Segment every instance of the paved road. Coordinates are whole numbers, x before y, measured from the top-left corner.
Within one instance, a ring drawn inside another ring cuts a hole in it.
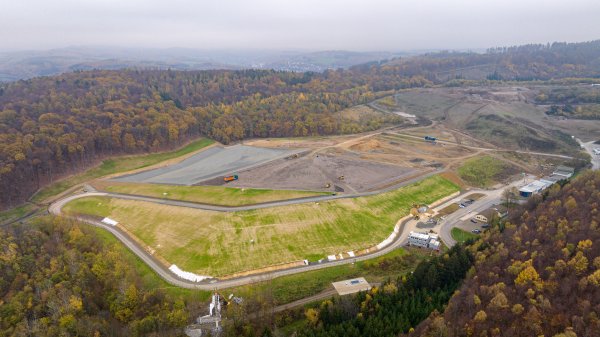
[[[128,235],[124,233],[116,227],[108,225],[96,220],[90,218],[74,216],[68,216],[68,217],[105,229],[111,233],[169,284],[180,287],[190,289],[211,290],[235,287],[268,280],[279,277],[336,266],[362,261],[385,255],[403,245],[404,241],[402,235],[398,235],[392,243],[378,251],[349,259],[339,260],[289,268],[290,269],[279,270],[267,273],[222,280],[215,279],[211,279],[198,283],[181,279],[172,273],[149,253],[132,240]],[[91,196],[107,196],[107,193],[99,192],[88,192],[64,198],[50,205],[49,212],[55,215],[62,215],[62,208],[69,202],[79,198]],[[407,221],[404,221],[400,226],[400,233],[404,232],[404,227]]]
[[[118,228],[87,217],[69,216],[75,219],[105,229],[110,232],[169,284],[183,288],[207,290],[221,289],[240,286],[298,273],[326,268],[370,259],[384,255],[405,244],[409,230],[405,228],[408,223],[412,229],[414,220],[406,220],[401,223],[399,234],[391,244],[378,251],[353,258],[295,267],[271,272],[223,280],[211,279],[198,283],[181,279],[172,273],[149,253]],[[504,188],[491,191],[472,190],[467,191],[455,198],[459,198],[469,194],[478,192],[485,193],[486,197],[481,198],[466,209],[461,209],[447,217],[441,226],[440,237],[446,245],[451,246],[455,243],[450,234],[451,229],[458,219],[470,211],[480,211],[499,201]],[[80,198],[92,196],[106,196],[119,198],[124,196],[90,190],[90,192],[73,195],[62,199],[50,205],[49,212],[55,215],[62,215],[62,209],[68,202]],[[145,200],[145,197],[128,196],[124,197],[136,200]],[[159,199],[159,201],[175,205],[180,202]],[[149,202],[156,202],[150,198]],[[375,194],[381,192],[369,192]],[[445,204],[453,202],[449,201]]]
[[[308,297],[275,307],[273,310],[274,314],[280,312],[294,308],[299,307],[321,300],[330,298],[336,295],[337,291],[334,289],[328,289],[322,292]]]
[[[320,293],[307,297],[285,304],[277,306],[273,310],[274,313],[276,313],[294,308],[299,307],[321,300],[330,298],[333,296],[337,295],[337,291],[333,288],[324,291]],[[382,283],[369,283],[373,287],[379,287]]]
[[[221,212],[232,212],[243,211],[284,206],[307,203],[328,201],[330,200],[356,198],[379,194],[399,188],[442,172],[444,171],[433,171],[417,175],[411,178],[375,191],[371,191],[347,194],[326,195],[274,201],[256,204],[240,206],[223,206],[184,201],[144,196],[109,192],[97,192],[89,185],[85,185],[84,189],[91,192],[86,194],[79,194],[77,198],[81,198],[87,196],[104,196],[113,198],[151,202],[173,206],[190,208]]]
[[[594,144],[595,142],[593,141],[585,143],[583,142],[579,139],[577,139],[577,140],[582,147],[586,150],[591,157],[592,169],[596,170],[600,169],[600,156],[595,154],[594,151],[595,148],[600,148],[600,145],[596,144]]]
[[[378,251],[353,258],[290,268],[267,273],[222,280],[211,279],[198,283],[181,279],[171,272],[155,258],[142,247],[141,247],[117,227],[111,226],[90,218],[71,216],[77,220],[108,230],[162,278],[167,282],[175,286],[192,289],[210,290],[234,287],[263,281],[274,278],[308,271],[321,269],[370,259],[384,255],[396,249],[405,243],[407,235],[406,224],[412,220],[407,220],[400,224],[400,233],[391,244]],[[93,196],[105,196],[109,197],[143,201],[215,211],[231,212],[304,203],[365,196],[372,195],[395,189],[402,185],[408,184],[440,172],[432,172],[387,188],[383,190],[361,193],[321,196],[271,202],[262,204],[233,207],[227,207],[172,200],[131,195],[97,192],[87,186],[89,192],[70,196],[59,200],[49,206],[49,212],[56,215],[63,215],[61,210],[67,203],[78,198]],[[455,223],[454,219],[464,216],[465,209],[456,212],[442,223],[440,237],[449,247],[455,243],[450,234],[450,230]],[[489,207],[500,198],[503,188],[491,192],[470,206],[469,210],[479,210]],[[472,193],[475,191],[469,191],[465,193]]]
[[[457,223],[461,221],[460,219],[470,214],[474,216],[480,212],[485,210],[493,206],[501,203],[502,199],[502,193],[506,188],[514,186],[520,186],[524,184],[524,180],[520,179],[516,181],[495,190],[475,190],[464,193],[465,194],[478,193],[484,193],[486,195],[467,207],[458,210],[446,216],[446,217],[442,222],[441,227],[439,232],[440,238],[446,246],[451,247],[455,245],[456,241],[452,238],[451,233],[452,228],[456,227]],[[532,180],[534,176],[528,176],[526,179]]]

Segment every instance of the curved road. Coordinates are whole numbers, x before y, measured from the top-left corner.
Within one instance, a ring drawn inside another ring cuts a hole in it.
[[[445,140],[441,140],[439,139],[435,141],[438,143],[458,146],[475,150],[487,151],[504,152],[512,152],[524,154],[543,156],[559,158],[564,159],[574,159],[574,157],[565,155],[558,154],[537,152],[529,151],[517,150],[503,149],[484,147],[475,146],[460,144],[456,142]],[[397,135],[420,140],[423,140],[423,136],[419,136],[405,133],[401,132],[390,132],[389,134],[393,135]]]
[[[347,259],[295,267],[266,273],[221,280],[217,279],[210,279],[200,282],[194,282],[181,279],[170,271],[154,257],[122,231],[115,227],[87,217],[66,216],[104,229],[110,232],[169,284],[187,289],[213,290],[239,286],[263,281],[274,278],[308,271],[321,269],[370,259],[387,254],[404,244],[407,240],[406,225],[410,220],[406,220],[401,223],[399,233],[391,244],[375,252]],[[62,209],[68,202],[80,198],[92,196],[101,196],[142,201],[221,212],[230,212],[288,205],[373,195],[394,189],[440,172],[434,171],[424,175],[420,175],[381,190],[343,195],[329,195],[277,201],[253,205],[229,207],[149,197],[114,193],[97,192],[88,186],[87,188],[90,192],[74,195],[58,200],[49,206],[48,211],[55,215],[62,215]],[[486,191],[486,196],[472,204],[468,209],[461,209],[448,216],[441,225],[440,232],[440,237],[449,247],[456,243],[451,237],[450,232],[455,223],[469,211],[482,210],[499,201],[503,188],[492,191]],[[404,135],[410,137],[421,138],[413,135]],[[464,193],[473,193],[473,191],[468,191]]]
[[[87,217],[63,215],[62,208],[70,201],[81,198],[93,196],[102,196],[164,203],[176,206],[214,210],[219,206],[197,204],[171,200],[158,199],[136,196],[106,193],[93,191],[70,196],[62,199],[50,205],[48,209],[51,214],[65,216],[105,229],[111,233],[169,284],[187,289],[213,290],[234,287],[263,281],[283,276],[366,260],[384,255],[396,249],[406,243],[409,231],[417,222],[411,219],[403,221],[400,225],[400,229],[393,242],[380,250],[367,254],[342,260],[331,261],[269,272],[228,279],[210,279],[200,282],[187,281],[178,277],[170,271],[154,257],[117,227],[111,226]],[[465,191],[452,199],[435,208],[442,208],[451,203],[457,198],[476,192],[487,194],[486,196],[476,201],[468,207],[460,209],[445,218],[439,230],[440,237],[445,244],[450,247],[457,243],[451,237],[451,230],[459,219],[471,212],[481,211],[499,202],[505,186],[501,188],[492,191],[476,190]],[[312,202],[312,198],[304,198],[299,200],[278,201],[266,204],[230,208],[226,208],[222,211],[229,211],[278,206],[306,202]],[[325,196],[330,198],[325,200],[354,197],[379,193],[380,192],[369,192],[355,195],[335,196]],[[410,228],[405,230],[408,223]],[[516,182],[510,185],[515,185],[520,182]]]
[[[334,194],[274,201],[248,205],[240,206],[224,206],[171,199],[159,198],[146,196],[107,192],[99,192],[87,184],[85,189],[91,192],[86,196],[103,196],[122,199],[142,201],[181,207],[221,212],[232,212],[243,211],[291,205],[340,199],[344,199],[361,197],[374,195],[390,191],[440,173],[444,171],[442,170],[418,174],[410,178],[378,190],[346,194]],[[58,204],[62,199],[54,203]]]
[[[403,244],[402,235],[398,235],[395,240],[389,245],[378,251],[353,258],[303,266],[294,267],[287,269],[236,278],[220,280],[216,279],[210,279],[200,282],[194,282],[185,280],[178,277],[170,271],[143,248],[136,243],[126,234],[116,227],[105,224],[99,221],[84,217],[72,216],[67,217],[93,225],[104,229],[110,232],[169,284],[184,288],[193,289],[208,290],[208,291],[239,286],[263,281],[283,276],[309,271],[321,269],[370,259],[384,255],[394,250]],[[92,196],[107,196],[107,193],[99,192],[90,192],[71,196],[62,199],[52,204],[49,208],[49,212],[55,215],[60,215],[65,216],[61,210],[68,202],[80,198]],[[401,233],[404,228],[405,221],[401,226]]]

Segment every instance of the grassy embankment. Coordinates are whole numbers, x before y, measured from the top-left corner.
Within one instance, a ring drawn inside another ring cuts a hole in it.
[[[278,200],[282,200],[331,194],[326,192],[321,192],[290,190],[272,190],[266,189],[234,188],[219,186],[182,186],[155,184],[126,183],[109,181],[100,181],[93,184],[97,188],[104,191],[119,193],[140,195],[164,199],[179,200],[225,206],[237,206],[261,203]]]
[[[395,278],[414,269],[417,264],[428,256],[429,252],[417,249],[405,250],[400,248],[380,257],[366,261],[360,261],[353,264],[342,265],[273,279],[261,283],[227,289],[225,293],[233,293],[237,296],[248,297],[267,291],[272,293],[274,304],[280,305],[311,296],[331,287],[331,283],[342,280],[360,276],[366,277],[369,282],[382,282],[388,278]],[[173,286],[164,281],[134,254],[118,242],[118,240],[108,232],[94,226],[93,229],[100,238],[109,245],[116,245],[123,257],[133,266],[141,277],[146,288],[151,289],[160,288],[174,296],[183,298],[189,301],[208,301],[211,292],[207,291],[186,289]]]
[[[102,217],[109,216],[117,220],[132,233],[168,261],[176,264],[185,270],[206,275],[221,276],[276,264],[307,259],[313,261],[331,254],[366,248],[379,243],[391,233],[397,220],[408,214],[413,204],[429,204],[458,190],[456,185],[438,176],[434,176],[402,188],[375,196],[277,207],[249,211],[225,213],[169,206],[145,202],[98,197],[78,199],[65,206],[65,212],[88,214]]]
[[[28,203],[21,206],[16,207],[5,211],[0,212],[0,224],[10,222],[20,218],[35,210],[36,210],[36,206]]]
[[[74,175],[56,182],[40,190],[32,199],[33,202],[43,202],[50,197],[54,196],[63,192],[74,186],[93,179],[112,174],[143,168],[171,159],[195,152],[215,142],[212,140],[203,138],[192,142],[185,146],[177,150],[173,151],[122,157],[104,160],[99,166],[90,169],[82,173]]]
[[[322,269],[278,278],[255,285],[245,286],[231,289],[243,296],[248,294],[267,291],[271,292],[276,305],[284,304],[316,294],[330,287],[332,282],[358,277],[364,277],[371,283],[380,283],[389,278],[395,278],[413,270],[417,264],[429,255],[431,251],[416,249],[407,250],[399,248],[383,256],[370,260]]]
[[[468,159],[457,170],[458,175],[465,181],[473,186],[480,187],[489,187],[509,177],[514,174],[518,173],[518,169],[508,163],[488,155],[484,155]]]
[[[457,242],[462,243],[470,239],[475,239],[479,238],[479,236],[475,234],[466,231],[455,227],[456,228],[452,228],[451,233],[452,238],[457,241]]]

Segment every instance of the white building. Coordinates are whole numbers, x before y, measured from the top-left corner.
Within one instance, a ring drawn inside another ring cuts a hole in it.
[[[440,242],[437,234],[431,234],[415,232],[410,232],[408,238],[408,246],[415,246],[437,250],[441,249],[440,248]]]
[[[441,245],[440,241],[433,239],[431,239],[429,243],[429,248],[435,250],[440,250],[440,245]]]
[[[413,246],[417,246],[427,248],[430,240],[430,238],[428,234],[421,233],[415,232],[410,232],[408,239],[408,241],[409,245]]]
[[[519,192],[522,197],[529,197],[533,195],[541,192],[552,184],[548,182],[545,182],[541,180],[536,180],[527,185],[520,188]]]
[[[575,170],[574,169],[574,168],[560,165],[562,166],[558,166],[553,173],[553,175],[559,176],[564,178],[567,179],[573,176]]]

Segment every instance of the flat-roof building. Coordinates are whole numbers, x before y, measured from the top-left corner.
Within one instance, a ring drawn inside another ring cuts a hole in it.
[[[533,195],[541,192],[553,184],[549,182],[545,182],[541,180],[536,180],[527,185],[520,188],[519,190],[519,194],[523,197],[529,197]]]
[[[560,165],[554,170],[553,175],[564,177],[565,179],[568,178],[572,177],[575,171],[574,168]]]
[[[409,246],[415,246],[437,250],[440,248],[440,243],[437,234],[433,234],[414,232],[410,232],[408,238],[408,242]]]
[[[564,176],[554,175],[549,175],[551,176],[546,176],[540,179],[540,181],[551,184],[553,184],[561,180],[564,180],[565,178]]]
[[[332,283],[337,292],[340,296],[355,293],[361,291],[366,291],[371,289],[370,284],[366,281],[364,277],[357,278],[348,280],[346,280]]]

